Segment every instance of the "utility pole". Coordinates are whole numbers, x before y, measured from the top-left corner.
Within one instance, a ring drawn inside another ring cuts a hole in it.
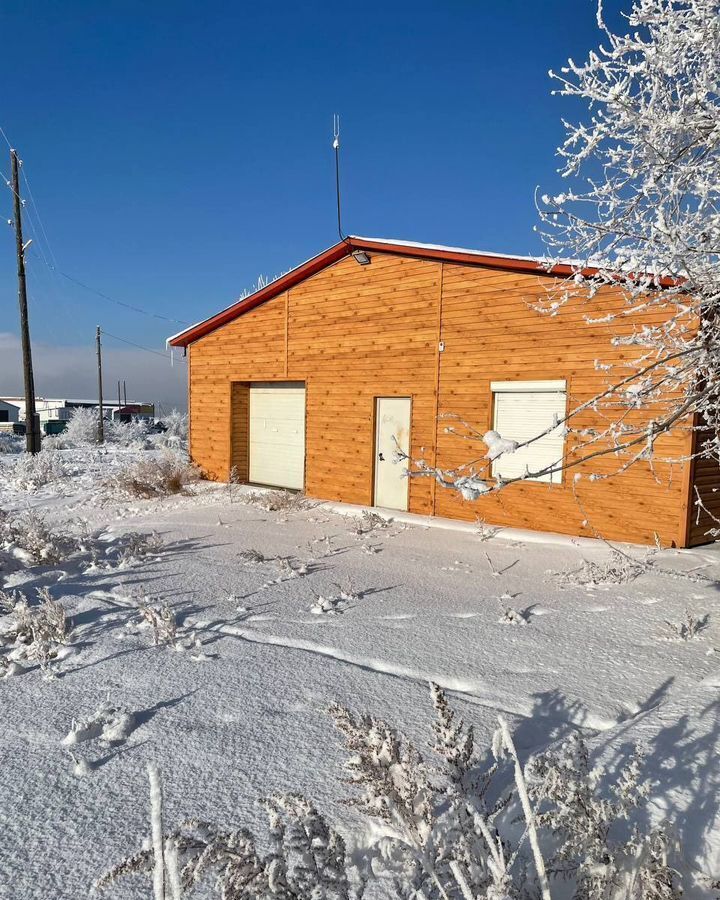
[[[101,330],[99,324],[96,329],[96,343],[97,355],[98,377],[98,398],[99,408],[98,431],[98,443],[103,445],[104,439],[103,399],[102,361],[101,344]]]
[[[41,450],[41,440],[36,412],[34,379],[29,327],[24,253],[27,246],[23,241],[19,176],[19,161],[15,150],[11,148],[10,155],[11,161],[12,187],[14,198],[14,221],[16,236],[18,287],[25,398],[26,442],[26,450],[33,455]]]

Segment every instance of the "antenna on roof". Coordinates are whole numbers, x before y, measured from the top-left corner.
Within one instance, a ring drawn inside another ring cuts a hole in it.
[[[334,113],[333,120],[333,146],[335,157],[336,191],[337,215],[337,227],[339,236],[341,240],[349,244],[349,238],[343,234],[341,216],[340,168],[339,156],[340,146],[340,116]]]

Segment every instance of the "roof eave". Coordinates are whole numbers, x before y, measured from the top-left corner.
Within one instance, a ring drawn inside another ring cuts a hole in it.
[[[213,316],[167,339],[167,345],[174,347],[185,347],[254,308],[280,294],[332,264],[349,255],[355,250],[363,250],[435,260],[535,275],[565,278],[579,274],[589,279],[599,274],[598,268],[583,266],[579,263],[560,263],[551,265],[546,261],[530,257],[516,257],[406,242],[350,236],[317,255],[249,296],[235,303]],[[677,285],[677,280],[663,277],[658,280],[658,284],[665,287]]]
[[[228,323],[248,311],[280,294],[309,277],[351,253],[353,247],[349,241],[336,244],[285,274],[249,296],[235,303],[213,316],[169,338],[167,344],[174,347],[185,347],[207,334]]]

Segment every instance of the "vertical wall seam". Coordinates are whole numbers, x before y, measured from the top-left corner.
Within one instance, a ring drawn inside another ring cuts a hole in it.
[[[439,283],[437,308],[437,327],[435,356],[436,360],[434,386],[433,437],[433,452],[432,461],[433,469],[437,467],[438,454],[439,402],[441,358],[440,344],[442,337],[443,286],[444,268],[444,263],[440,262]],[[431,514],[436,515],[436,491],[437,485],[436,478],[431,478]]]
[[[289,378],[289,349],[288,344],[289,336],[289,315],[290,289],[287,290],[285,300],[285,333],[284,337],[285,345],[285,360],[284,365],[285,377]]]

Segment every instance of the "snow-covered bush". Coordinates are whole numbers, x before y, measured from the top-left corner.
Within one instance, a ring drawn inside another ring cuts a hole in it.
[[[132,712],[105,701],[91,714],[72,721],[71,728],[61,743],[64,747],[74,746],[81,743],[98,740],[107,745],[112,745],[125,741],[136,727],[136,719]]]
[[[159,423],[165,430],[154,436],[153,441],[156,446],[161,447],[167,447],[171,449],[186,449],[188,441],[188,432],[189,420],[187,414],[173,410],[170,414],[159,420]]]
[[[28,492],[35,492],[41,487],[59,480],[65,477],[67,473],[62,460],[55,455],[44,449],[36,454],[24,454],[12,467],[8,467],[6,475],[13,486],[20,490]]]
[[[41,513],[32,508],[15,516],[6,516],[0,520],[0,548],[23,560],[27,565],[57,564],[79,550],[78,540],[69,533],[61,534],[50,527]]]
[[[58,437],[57,445],[58,449],[69,447],[81,447],[98,443],[98,432],[99,414],[97,409],[78,408],[73,411],[65,429]]]
[[[124,874],[152,874],[157,897],[191,895],[207,875],[214,875],[216,891],[226,900],[246,900],[270,896],[293,900],[342,900],[361,895],[371,878],[382,878],[381,893],[392,887],[400,900],[550,900],[553,882],[562,885],[562,896],[581,900],[679,900],[679,874],[668,864],[673,848],[664,831],[632,822],[649,798],[649,785],[641,779],[641,758],[635,755],[610,778],[591,763],[588,750],[581,736],[573,736],[563,746],[521,765],[507,723],[501,718],[489,756],[476,746],[473,730],[456,717],[440,687],[432,686],[434,709],[432,756],[428,758],[389,724],[367,715],[357,716],[337,705],[331,711],[349,754],[345,769],[355,794],[349,803],[373,824],[363,830],[370,842],[349,858],[343,840],[309,801],[295,794],[275,796],[264,804],[270,816],[270,831],[262,842],[270,851],[262,855],[252,832],[240,827],[223,828],[214,823],[191,821],[163,833],[159,784],[153,786],[152,840],[100,878],[99,887],[107,887]],[[507,790],[508,775],[516,790]]]
[[[120,566],[130,565],[151,557],[155,557],[163,551],[165,545],[161,537],[155,531],[149,534],[138,532],[130,532],[123,535],[118,545],[119,550],[117,561]]]
[[[0,454],[21,453],[25,448],[25,439],[23,436],[1,432],[0,433]]]
[[[139,419],[132,419],[128,422],[116,421],[109,421],[105,423],[104,434],[105,442],[126,448],[144,449],[148,442],[149,428],[146,421]]]
[[[200,476],[198,469],[181,455],[167,451],[158,458],[133,460],[114,474],[104,483],[111,492],[120,497],[145,498],[159,498],[183,492],[188,484],[198,480]]]
[[[42,437],[42,450],[46,452],[51,452],[61,450],[72,449],[70,444],[63,433],[56,434],[46,435]]]
[[[507,624],[521,626],[526,626],[529,622],[528,612],[524,610],[518,610],[513,607],[505,607],[499,621],[500,624]]]
[[[68,623],[65,609],[62,604],[54,600],[47,588],[39,588],[37,592],[39,604],[31,604],[27,597],[19,592],[13,595],[3,594],[3,608],[7,613],[7,608],[12,602],[12,609],[9,614],[9,622],[4,622],[0,632],[0,643],[11,649],[5,660],[5,670],[12,663],[22,661],[37,662],[44,674],[51,675],[59,646],[67,644],[68,632]]]

